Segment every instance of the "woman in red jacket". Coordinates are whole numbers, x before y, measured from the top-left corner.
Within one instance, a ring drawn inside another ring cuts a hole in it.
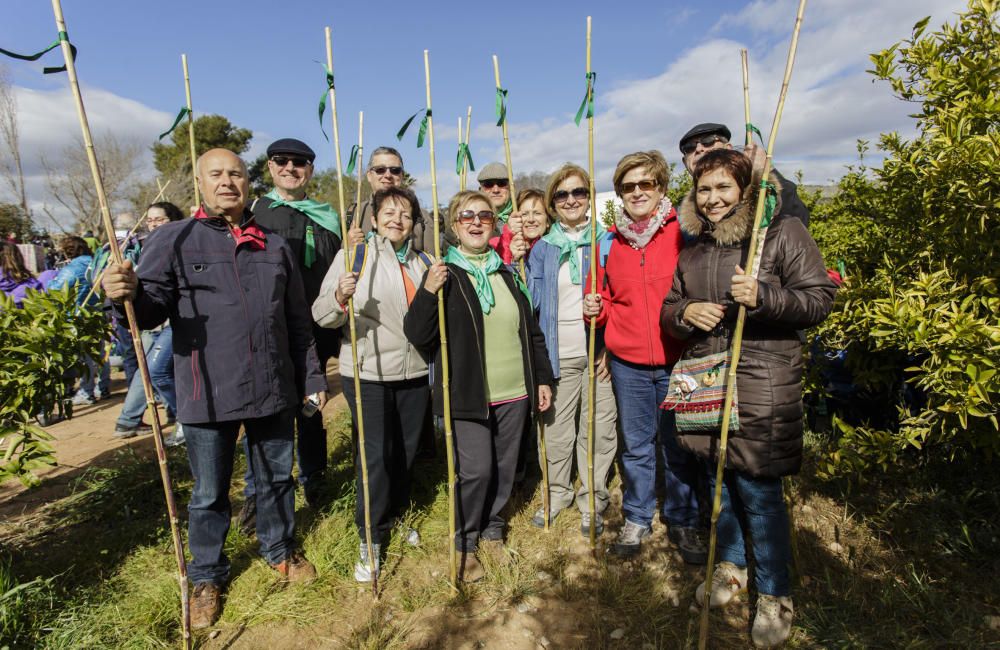
[[[659,320],[660,305],[671,289],[674,271],[683,242],[675,210],[665,194],[669,178],[668,165],[659,151],[631,153],[620,160],[614,173],[614,188],[623,202],[624,211],[616,216],[610,250],[599,252],[598,278],[600,293],[586,296],[583,313],[605,328],[605,342],[623,437],[622,462],[624,484],[623,505],[625,523],[611,552],[626,557],[639,553],[642,538],[649,536],[656,507],[655,483],[657,447],[664,458],[665,493],[661,518],[667,523],[669,539],[677,546],[685,562],[703,565],[707,554],[699,523],[696,489],[700,466],[694,455],[681,449],[675,440],[673,413],[658,409],[667,392],[671,367],[678,357],[682,346],[661,331]]]

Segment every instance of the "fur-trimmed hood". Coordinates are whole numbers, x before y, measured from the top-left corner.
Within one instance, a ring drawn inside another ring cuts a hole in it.
[[[719,246],[734,245],[750,237],[758,194],[759,184],[758,175],[755,173],[755,179],[744,191],[742,200],[733,210],[717,223],[713,223],[699,213],[696,207],[696,186],[692,188],[682,202],[678,215],[678,221],[683,232],[688,236],[699,237],[705,232],[714,239]],[[772,171],[769,175],[769,180],[775,187],[777,201],[774,216],[780,215],[782,186],[776,175]]]

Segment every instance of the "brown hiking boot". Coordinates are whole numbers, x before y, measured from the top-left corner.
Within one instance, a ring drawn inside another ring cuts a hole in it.
[[[458,578],[460,582],[465,582],[472,583],[481,580],[485,574],[482,566],[474,553],[462,551],[459,556]]]
[[[479,544],[479,553],[485,553],[489,560],[487,561],[495,567],[506,566],[510,564],[512,559],[505,546],[502,539],[494,540],[481,540]]]
[[[195,630],[207,628],[213,625],[219,617],[221,609],[221,588],[217,584],[210,582],[202,582],[194,586],[193,592],[189,597],[189,608],[191,629]]]
[[[296,550],[279,563],[271,565],[288,583],[305,583],[310,582],[316,579],[317,573],[315,567],[304,556],[301,552]]]

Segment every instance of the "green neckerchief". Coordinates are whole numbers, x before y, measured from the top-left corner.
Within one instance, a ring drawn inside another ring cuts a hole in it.
[[[499,270],[504,263],[494,249],[488,248],[487,252],[480,254],[463,254],[456,245],[449,249],[444,258],[444,262],[453,264],[464,270],[472,276],[482,312],[487,315],[495,304],[495,297],[489,279],[489,275]]]
[[[574,241],[566,235],[560,222],[556,221],[542,239],[559,249],[559,267],[568,261],[570,266],[570,279],[573,284],[580,285],[582,281],[580,262],[577,249],[584,246],[590,246],[591,239],[590,230],[595,220],[591,219],[578,239]],[[599,239],[607,233],[598,221],[596,238]]]
[[[501,224],[506,224],[513,210],[512,200],[509,198],[505,205],[501,209],[497,211],[497,217]]]
[[[388,239],[383,236],[386,244],[389,248],[393,249],[400,264],[405,264],[410,251],[412,247],[411,245],[412,241],[409,237],[406,240],[403,247],[398,250],[396,250],[393,244]],[[366,243],[374,240],[376,236],[379,236],[375,230],[370,230],[365,237]]]
[[[287,201],[281,198],[276,189],[273,189],[264,196],[272,200],[271,207],[288,206],[304,214],[315,224],[333,233],[342,239],[339,217],[336,211],[327,203],[322,203],[309,199]],[[316,258],[314,229],[311,223],[306,225],[303,262],[306,268],[311,268]]]

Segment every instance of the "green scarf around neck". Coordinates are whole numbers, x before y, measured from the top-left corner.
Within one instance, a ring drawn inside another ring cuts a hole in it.
[[[509,218],[513,211],[513,204],[511,199],[509,198],[502,208],[497,211],[497,217],[501,224],[505,224],[508,222]]]
[[[398,251],[390,241],[382,236],[385,240],[385,245],[394,251],[397,258],[400,264],[405,264],[410,251],[412,247],[412,241],[410,237],[407,238],[403,246]],[[377,237],[381,236],[374,230],[370,230],[365,236],[366,243],[371,242]]]
[[[592,218],[578,239],[574,241],[567,236],[560,222],[556,221],[541,239],[560,249],[559,258],[559,266],[569,261],[570,279],[573,284],[580,285],[582,281],[580,261],[577,251],[580,247],[589,247],[591,242],[591,229],[595,223]],[[596,236],[597,240],[604,236],[606,232],[602,225],[598,222]]]
[[[487,315],[495,304],[495,297],[490,282],[489,275],[499,270],[503,263],[500,257],[493,248],[488,248],[487,252],[480,254],[463,254],[458,247],[451,247],[444,257],[444,262],[453,264],[464,270],[472,276],[482,312]]]
[[[315,238],[313,224],[317,225],[333,233],[342,238],[339,216],[329,203],[321,203],[308,198],[301,200],[293,200],[289,201],[281,198],[276,189],[273,189],[264,196],[272,200],[271,208],[287,206],[306,215],[313,223],[306,226],[303,261],[305,267],[311,268],[316,259],[315,248]]]

